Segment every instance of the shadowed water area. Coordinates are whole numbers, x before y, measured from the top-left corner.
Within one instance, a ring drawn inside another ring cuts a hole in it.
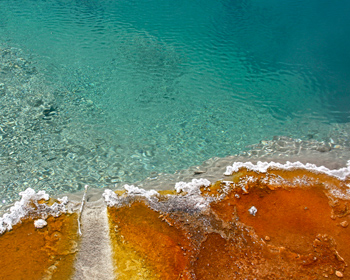
[[[349,152],[350,56],[350,2],[308,1],[211,1],[118,1],[2,0],[0,6],[0,197],[2,204],[10,202],[18,192],[29,186],[46,189],[51,193],[72,192],[82,189],[85,183],[99,188],[125,182],[133,182],[197,165],[210,158],[245,153],[249,156],[281,152],[293,154],[298,153],[300,147],[325,153],[335,149]]]

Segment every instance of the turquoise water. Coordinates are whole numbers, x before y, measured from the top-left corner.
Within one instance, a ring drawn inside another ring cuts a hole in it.
[[[115,182],[134,181],[162,172],[174,172],[216,156],[222,157],[246,150],[249,145],[280,135],[296,138],[329,141],[332,126],[349,122],[350,83],[350,1],[247,0],[237,1],[170,1],[166,0],[128,1],[1,0],[0,5],[0,43],[19,50],[31,59],[40,82],[33,82],[33,77],[18,81],[25,99],[39,92],[30,87],[37,83],[41,96],[50,91],[50,101],[43,110],[53,111],[53,118],[34,131],[32,127],[22,128],[29,140],[25,150],[20,148],[19,136],[3,138],[1,155],[5,172],[1,182],[4,198],[9,199],[8,193],[24,188],[23,183],[39,186],[41,181],[50,191],[61,190],[75,191],[86,182],[99,188]],[[11,148],[16,151],[16,164],[21,166],[15,175],[7,158],[12,155]],[[0,76],[0,83],[16,83],[4,70]],[[3,123],[10,123],[6,118],[11,115],[10,107],[1,113]],[[2,129],[9,135],[12,128],[8,125]],[[15,87],[7,86],[8,93]],[[37,108],[45,106],[39,101]],[[3,98],[1,106],[6,107]]]

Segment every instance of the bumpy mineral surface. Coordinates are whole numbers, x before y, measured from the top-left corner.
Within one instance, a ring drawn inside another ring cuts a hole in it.
[[[126,192],[117,195],[107,194],[110,206],[108,210],[111,237],[113,241],[114,259],[118,279],[314,279],[350,277],[346,269],[347,265],[350,261],[350,234],[348,226],[350,219],[348,180],[300,168],[295,168],[282,170],[270,168],[264,172],[253,171],[243,167],[223,181],[211,184],[205,180],[194,180],[189,184],[179,183],[176,188],[179,194],[146,192],[131,186],[126,186]]]
[[[89,194],[84,208],[77,203],[70,207],[67,199],[52,200],[44,191],[37,193],[30,189],[21,193],[22,197],[0,220],[0,250],[1,279],[179,279],[350,279],[350,275],[347,267],[350,262],[350,193],[349,182],[350,166],[336,170],[298,163],[274,164],[276,163],[236,163],[227,168],[225,179],[213,184],[205,179],[193,179],[190,183],[178,182],[172,191],[146,190],[126,184],[123,191],[106,190],[103,195],[107,206],[101,200],[89,201]],[[82,236],[80,236],[80,222],[82,226]]]
[[[31,188],[21,193],[23,199],[11,208],[11,212],[4,215],[0,220],[0,248],[1,252],[0,257],[0,279],[69,279],[73,273],[74,269],[73,264],[78,247],[77,222],[77,214],[73,213],[67,213],[65,200],[55,202],[44,192],[35,193]]]

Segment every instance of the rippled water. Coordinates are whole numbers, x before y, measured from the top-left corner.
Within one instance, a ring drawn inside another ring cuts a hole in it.
[[[2,147],[2,168],[8,171],[1,180],[3,197],[8,198],[26,183],[39,185],[44,178],[45,186],[53,191],[61,188],[72,191],[87,183],[100,187],[119,181],[134,181],[159,172],[171,172],[194,165],[214,156],[225,156],[241,152],[249,145],[280,135],[304,139],[329,140],[332,126],[349,121],[350,57],[350,2],[346,1],[245,0],[237,1],[176,1],[160,0],[138,1],[125,0],[121,1],[1,0],[0,5],[0,41],[8,47],[17,48],[30,58],[40,76],[40,81],[18,80],[18,88],[25,87],[19,101],[37,93],[33,84],[40,84],[40,94],[50,93],[49,101],[39,104],[50,119],[36,131],[25,123],[22,134],[28,133],[28,144],[26,149],[19,148],[18,135],[10,137],[11,125],[3,126],[7,141]],[[11,109],[2,99],[2,123],[10,123]],[[7,158],[16,150],[16,166],[21,165],[16,175]],[[7,83],[16,83],[4,69],[0,77]],[[13,87],[7,85],[8,95]]]

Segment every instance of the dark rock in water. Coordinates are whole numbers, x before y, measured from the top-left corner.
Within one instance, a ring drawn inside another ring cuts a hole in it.
[[[4,95],[5,95],[6,92],[6,88],[4,83],[0,83],[0,97]]]
[[[45,117],[49,117],[55,115],[56,115],[57,111],[57,110],[54,106],[50,106],[48,109],[44,109],[43,111],[44,117],[45,120]]]
[[[30,67],[26,69],[25,73],[29,75],[33,75],[38,73],[38,69],[37,71],[36,67]]]

